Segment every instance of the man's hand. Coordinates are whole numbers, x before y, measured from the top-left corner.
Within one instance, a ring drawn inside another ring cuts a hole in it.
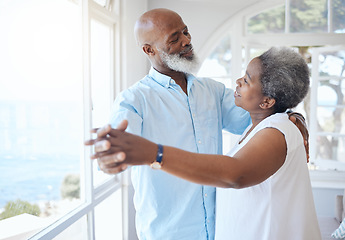
[[[303,137],[304,141],[305,148],[307,157],[307,162],[309,162],[309,134],[305,120],[302,114],[295,112],[289,112],[288,115],[289,115],[289,119],[297,126],[301,133]]]
[[[98,134],[96,139],[87,140],[84,145],[94,146],[95,154],[91,155],[91,159],[97,159],[100,169],[104,172],[108,174],[114,174],[119,173],[127,169],[128,165],[121,162],[125,160],[125,154],[122,152],[115,152],[115,153],[111,151],[111,143],[107,137],[111,130],[111,126],[109,124],[101,128],[96,129],[92,129],[91,132]],[[124,120],[117,126],[117,130],[125,131],[128,125],[128,121]]]

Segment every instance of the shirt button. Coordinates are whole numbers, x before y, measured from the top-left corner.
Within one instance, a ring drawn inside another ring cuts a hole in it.
[[[205,197],[207,197],[207,193],[205,193]]]
[[[173,80],[170,80],[170,83],[173,84]]]
[[[194,112],[192,115],[193,119],[195,116]]]
[[[198,143],[201,144],[201,140],[199,140]]]

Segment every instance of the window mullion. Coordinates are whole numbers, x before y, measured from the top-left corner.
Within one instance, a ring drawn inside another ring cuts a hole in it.
[[[332,4],[333,0],[328,0],[328,33],[334,32],[333,31],[333,20],[332,22],[333,16],[333,11]]]
[[[315,49],[313,49],[312,56],[312,73],[311,77],[312,81],[311,87],[310,106],[310,119],[316,119],[317,117],[317,92],[319,80],[319,53],[320,52]],[[315,160],[316,158],[316,143],[317,121],[310,121],[310,138],[309,136],[310,142],[310,157],[311,161]]]
[[[291,14],[290,13],[290,0],[286,0],[285,7],[285,33],[290,33],[290,18]]]
[[[90,71],[91,67],[90,51],[91,53],[90,43],[91,37],[90,32],[90,26],[91,24],[89,10],[89,0],[82,0],[83,34],[83,70],[84,92],[84,131],[85,139],[90,139],[91,135],[90,130],[92,126],[92,113],[91,90],[91,74]],[[84,196],[86,202],[91,204],[92,208],[86,213],[87,219],[87,234],[89,240],[95,239],[94,220],[94,206],[93,179],[92,162],[89,158],[91,152],[91,148],[84,148],[84,157],[83,159],[81,179],[85,180],[81,183],[85,184],[80,188],[84,191],[82,196]]]

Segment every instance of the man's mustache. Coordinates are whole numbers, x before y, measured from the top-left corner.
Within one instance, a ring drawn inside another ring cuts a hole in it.
[[[194,50],[192,45],[189,45],[187,48],[180,52],[180,55],[182,55],[190,51],[193,51]]]

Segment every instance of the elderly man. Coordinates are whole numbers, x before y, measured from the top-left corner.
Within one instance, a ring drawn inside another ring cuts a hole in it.
[[[235,134],[241,134],[250,123],[250,117],[248,113],[235,105],[233,90],[226,89],[224,85],[214,80],[197,78],[191,74],[198,66],[198,62],[194,54],[191,42],[191,36],[186,25],[178,14],[168,9],[154,9],[143,14],[135,24],[135,34],[138,44],[151,62],[151,68],[148,75],[131,87],[120,94],[115,101],[111,121],[112,127],[117,127],[122,120],[127,119],[129,124],[127,131],[144,137],[152,141],[194,152],[213,154],[222,154],[222,128]],[[136,210],[136,226],[139,239],[144,240],[193,240],[214,239],[215,229],[215,188],[191,183],[153,168],[159,168],[159,156],[152,168],[145,166],[133,166],[131,170],[132,182],[135,190],[134,203]],[[125,166],[118,165],[110,159],[117,157],[111,150],[94,155],[99,158],[99,164],[102,170],[107,173],[116,173],[125,169]],[[95,143],[91,140],[88,144]]]

